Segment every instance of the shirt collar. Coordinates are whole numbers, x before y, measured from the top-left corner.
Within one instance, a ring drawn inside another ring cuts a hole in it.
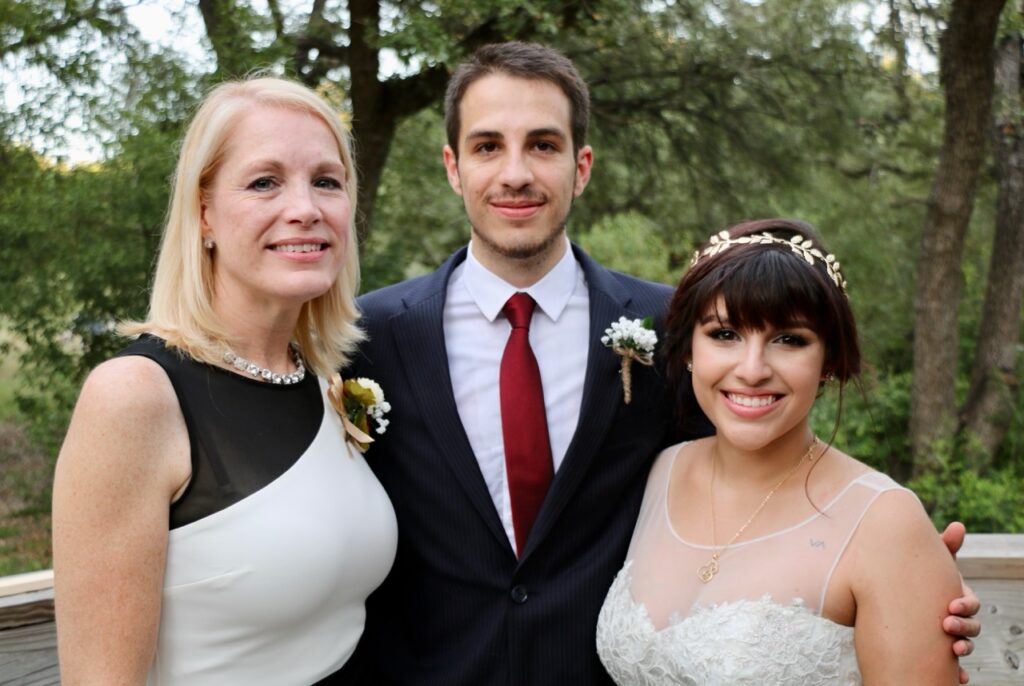
[[[521,289],[510,284],[488,270],[473,255],[471,244],[464,263],[463,279],[465,287],[482,314],[491,322],[495,320],[509,298],[515,293],[520,291],[528,293],[532,297],[543,312],[553,321],[557,321],[568,303],[576,287],[580,269],[566,237],[566,250],[559,262],[543,277],[539,281],[527,288]]]

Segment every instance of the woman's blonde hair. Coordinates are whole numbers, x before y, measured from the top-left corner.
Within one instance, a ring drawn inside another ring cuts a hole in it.
[[[344,366],[364,334],[357,324],[359,314],[355,301],[359,280],[358,248],[355,229],[356,193],[356,174],[348,135],[337,113],[319,94],[296,82],[274,77],[257,77],[221,83],[210,91],[195,114],[184,137],[174,177],[173,190],[153,280],[147,320],[121,323],[119,333],[129,336],[152,332],[199,361],[215,364],[221,363],[228,335],[213,308],[213,271],[211,251],[204,249],[201,228],[201,202],[222,163],[232,131],[242,116],[257,105],[287,108],[311,114],[324,122],[336,139],[338,151],[346,173],[346,189],[350,198],[349,232],[345,260],[338,278],[327,292],[303,304],[293,335],[309,368],[324,377]]]

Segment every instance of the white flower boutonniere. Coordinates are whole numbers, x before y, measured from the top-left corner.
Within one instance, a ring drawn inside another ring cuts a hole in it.
[[[652,326],[652,317],[630,320],[625,317],[621,317],[607,328],[600,341],[621,357],[621,373],[625,404],[631,403],[631,365],[634,360],[646,366],[652,365],[654,348],[657,342],[657,336]]]
[[[391,409],[391,405],[385,399],[381,387],[373,380],[366,378],[344,380],[336,372],[329,381],[328,397],[341,419],[347,434],[347,439],[361,452],[365,452],[374,439],[369,435],[372,423],[373,431],[378,434],[384,434],[390,421],[383,417]]]

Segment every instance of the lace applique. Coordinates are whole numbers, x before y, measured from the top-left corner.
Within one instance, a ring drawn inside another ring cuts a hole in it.
[[[597,629],[598,653],[607,671],[620,686],[719,685],[755,685],[855,686],[861,684],[853,640],[853,628],[840,625],[817,615],[798,602],[782,606],[766,595],[758,600],[743,600],[699,608],[687,617],[674,616],[668,626],[658,631],[651,621],[643,604],[634,601],[630,589],[630,563],[626,563],[613,582],[601,611]]]

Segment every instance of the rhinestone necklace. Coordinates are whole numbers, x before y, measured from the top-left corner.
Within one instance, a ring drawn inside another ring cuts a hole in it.
[[[719,561],[721,556],[743,533],[760,513],[780,487],[795,473],[806,460],[810,459],[812,452],[819,442],[817,436],[813,436],[810,445],[805,453],[785,475],[767,494],[751,515],[726,544],[720,548],[717,547],[715,521],[714,498],[713,494],[717,460],[717,449],[712,458],[712,469],[710,491],[710,500],[712,535],[712,547],[715,548],[710,560],[698,569],[698,577],[702,583],[709,583],[719,572]]]
[[[289,349],[291,353],[296,367],[295,372],[280,374],[259,366],[245,358],[241,357],[229,350],[224,353],[223,360],[229,365],[240,371],[251,375],[263,381],[280,385],[292,385],[301,382],[304,378],[306,370],[302,359],[298,351],[293,345],[289,343]]]

